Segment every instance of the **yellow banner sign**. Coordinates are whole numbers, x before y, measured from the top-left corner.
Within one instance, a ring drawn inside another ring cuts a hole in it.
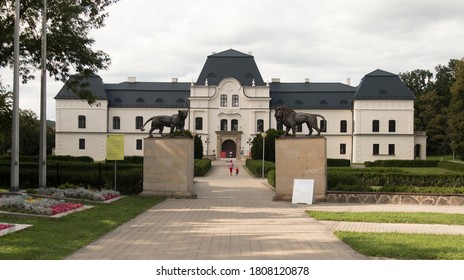
[[[111,135],[107,135],[106,144],[106,160],[124,160],[124,135],[122,134],[109,134]]]

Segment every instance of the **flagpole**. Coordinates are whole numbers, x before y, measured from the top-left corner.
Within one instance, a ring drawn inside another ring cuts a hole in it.
[[[13,101],[12,124],[12,132],[11,155],[11,179],[10,192],[19,192],[19,37],[20,15],[20,0],[15,0],[15,13],[14,36],[14,71],[13,94]]]
[[[47,60],[46,56],[47,50],[47,40],[46,36],[47,24],[47,1],[43,0],[42,23],[42,36],[41,59],[41,92],[40,115],[40,136],[39,159],[39,187],[46,187],[47,185],[46,178],[47,180],[46,172],[47,167],[46,163],[47,151],[47,143],[46,139],[47,129],[46,102],[46,76],[47,72],[46,67]]]

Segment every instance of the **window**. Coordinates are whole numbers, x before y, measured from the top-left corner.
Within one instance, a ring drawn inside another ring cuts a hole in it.
[[[203,130],[203,118],[201,117],[196,117],[195,120],[195,130]]]
[[[379,144],[373,144],[373,155],[379,155]]]
[[[79,115],[78,118],[78,128],[86,128],[86,116],[82,115]]]
[[[340,154],[346,154],[346,144],[342,143],[340,145]]]
[[[327,121],[323,119],[324,120],[320,120],[320,126],[319,124],[320,132],[327,132]]]
[[[262,119],[258,119],[257,122],[257,132],[264,132],[264,120]]]
[[[232,96],[232,107],[239,107],[239,95],[235,94],[233,95]]]
[[[379,120],[373,120],[372,123],[372,132],[379,132]]]
[[[80,138],[79,141],[79,150],[85,150],[85,139]]]
[[[227,131],[227,122],[229,122],[225,119],[223,119],[220,121],[220,125],[221,131]]]
[[[220,106],[223,107],[227,107],[227,95],[223,94],[220,96]]]
[[[396,121],[394,120],[389,120],[389,132],[396,132]]]
[[[136,150],[142,150],[142,139],[136,139]]]
[[[347,121],[345,120],[341,120],[340,123],[340,132],[342,133],[346,133],[347,131]]]
[[[238,131],[238,121],[237,119],[233,119],[232,121],[231,119],[231,130],[234,131]]]
[[[389,144],[388,147],[388,154],[391,155],[395,155],[395,144]]]
[[[143,126],[143,117],[141,116],[136,116],[135,123],[135,128],[137,129],[141,129]]]
[[[113,129],[120,129],[120,117],[118,116],[114,116],[113,119]]]

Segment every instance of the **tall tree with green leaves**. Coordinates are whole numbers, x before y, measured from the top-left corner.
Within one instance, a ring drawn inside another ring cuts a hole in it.
[[[456,61],[455,70],[455,81],[452,86],[451,89],[452,96],[449,108],[448,121],[450,134],[451,146],[457,155],[462,159],[464,159],[464,60]]]
[[[47,72],[56,80],[67,81],[70,75],[79,74],[86,76],[108,68],[110,61],[109,55],[100,50],[92,50],[95,41],[89,35],[90,31],[104,26],[104,22],[108,15],[105,9],[120,0],[49,0],[47,16]],[[34,78],[34,71],[40,68],[41,54],[41,21],[43,0],[21,0],[20,12],[21,16],[20,51],[20,73],[24,83]],[[11,67],[13,63],[14,19],[14,6],[15,0],[0,0],[0,37],[3,41],[0,45],[0,68]],[[95,100],[93,95],[80,83],[70,84],[74,88],[77,95],[92,104]]]

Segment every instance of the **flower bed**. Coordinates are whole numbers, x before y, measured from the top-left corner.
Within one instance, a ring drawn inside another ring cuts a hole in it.
[[[5,197],[0,198],[0,210],[2,211],[22,213],[50,216],[70,211],[79,208],[83,207],[83,204],[77,203],[69,203],[53,199],[45,198],[33,198],[28,196],[18,195],[13,196]]]
[[[98,192],[90,190],[81,187],[79,188],[68,189],[50,188],[38,188],[38,194],[41,195],[48,196],[56,198],[66,198],[83,199],[97,201],[105,201],[120,196],[119,192],[111,190],[103,190]]]
[[[5,224],[0,224],[0,231],[6,229],[13,227],[13,225]]]

